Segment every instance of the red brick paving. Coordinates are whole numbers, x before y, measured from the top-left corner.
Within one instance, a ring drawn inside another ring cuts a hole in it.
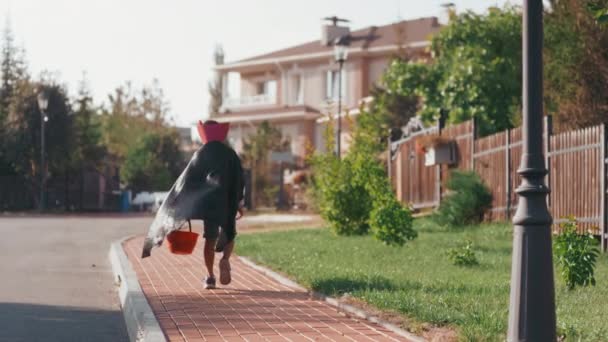
[[[138,277],[141,286],[163,330],[170,341],[361,341],[403,341],[404,338],[378,325],[346,317],[337,312],[335,308],[323,302],[310,299],[308,294],[283,285],[242,263],[236,258],[231,259],[232,269],[232,284],[217,289],[212,291],[203,289],[204,271],[201,240],[192,256],[182,256],[170,254],[166,246],[154,249],[151,257],[142,260],[140,256],[143,238],[138,237],[128,241],[123,245]]]

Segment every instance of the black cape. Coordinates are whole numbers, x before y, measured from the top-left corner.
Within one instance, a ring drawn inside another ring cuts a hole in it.
[[[173,231],[180,229],[186,221],[196,219],[208,221],[221,226],[230,220],[234,220],[243,197],[244,186],[243,171],[239,157],[233,149],[221,142],[213,141],[207,143],[196,152],[169,192],[159,209],[145,239],[142,254],[142,258],[150,256],[152,248],[162,245],[166,235]]]

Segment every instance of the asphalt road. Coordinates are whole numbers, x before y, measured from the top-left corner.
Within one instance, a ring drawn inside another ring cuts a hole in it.
[[[114,215],[113,217],[93,216],[0,217],[0,341],[79,341],[129,341],[113,281],[108,255],[110,243],[128,235],[144,233],[153,218]]]

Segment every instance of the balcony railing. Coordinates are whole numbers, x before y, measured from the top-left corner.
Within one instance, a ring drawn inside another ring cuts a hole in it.
[[[253,106],[273,105],[276,104],[276,96],[265,94],[260,94],[262,95],[246,96],[238,98],[225,98],[223,101],[223,107],[228,108],[235,108]]]

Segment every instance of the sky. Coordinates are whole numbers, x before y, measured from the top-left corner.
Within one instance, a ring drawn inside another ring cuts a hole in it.
[[[31,73],[36,77],[43,71],[55,72],[73,96],[84,72],[97,103],[106,102],[107,94],[128,80],[138,89],[158,78],[171,108],[171,114],[178,125],[185,126],[207,116],[208,97],[207,83],[213,76],[213,52],[216,45],[221,43],[228,62],[318,39],[323,17],[335,15],[351,20],[350,29],[384,25],[398,20],[441,15],[443,0],[213,0],[0,0],[0,10],[4,10],[4,23],[8,17],[18,45],[23,46]],[[452,0],[458,11],[471,10],[482,13],[488,7],[508,3],[521,4],[521,0]]]

